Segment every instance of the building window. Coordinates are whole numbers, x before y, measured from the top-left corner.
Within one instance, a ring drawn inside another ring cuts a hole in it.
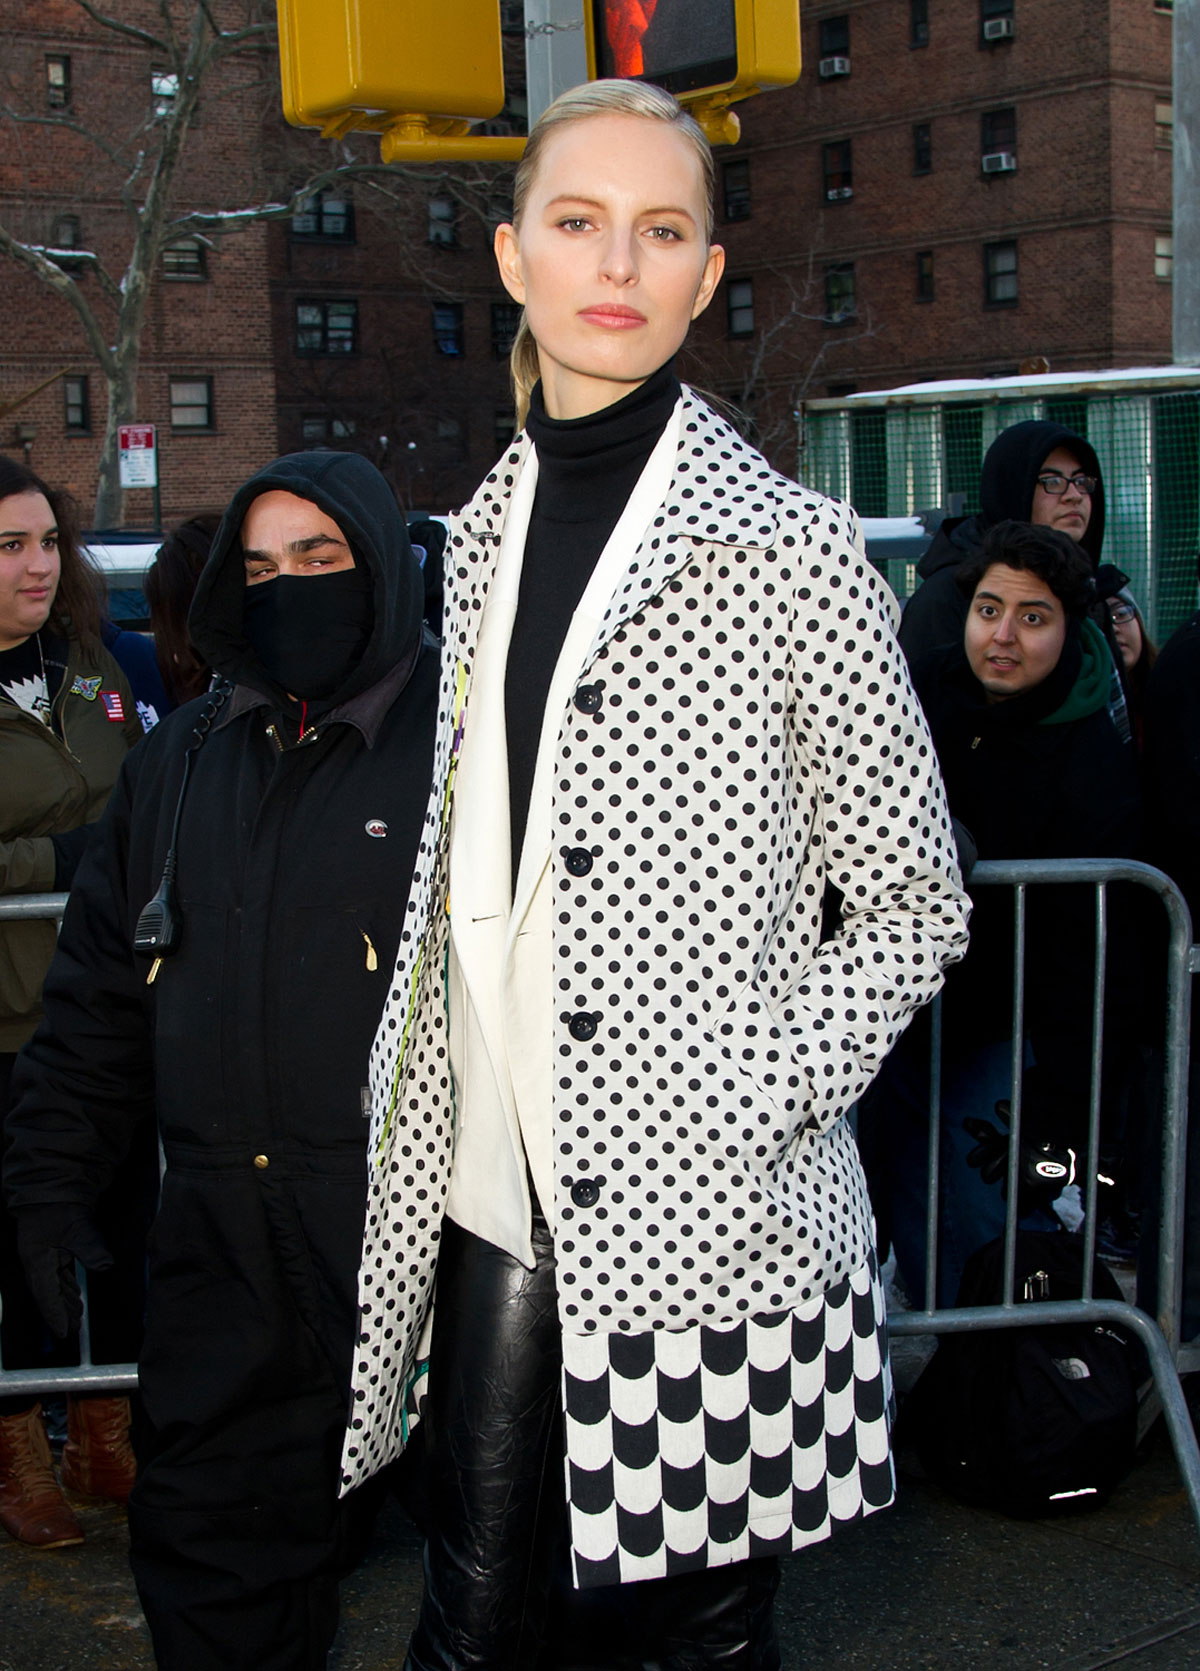
[[[1015,240],[985,244],[984,255],[985,301],[988,307],[1012,306],[1018,302],[1018,270],[1017,245]]]
[[[86,270],[86,254],[84,250],[80,219],[75,214],[57,216],[51,225],[49,247],[46,251],[49,258],[62,270],[78,277]]]
[[[514,438],[516,431],[516,412],[511,406],[494,410],[494,429],[493,440],[494,450],[501,453],[508,448]]]
[[[842,141],[827,143],[822,147],[822,156],[824,195],[827,202],[848,201],[853,195],[852,172],[852,142],[848,139]]]
[[[722,176],[724,203],[724,216],[726,221],[737,221],[749,218],[751,213],[750,165],[746,159],[723,164]]]
[[[1154,0],[1154,10],[1157,12],[1168,13],[1173,13],[1173,0]]]
[[[464,429],[460,421],[447,417],[437,419],[435,427],[436,438],[442,450],[443,456],[457,460],[464,458],[466,453]]]
[[[980,46],[990,47],[1012,39],[1015,33],[1014,0],[980,0]]]
[[[79,217],[74,215],[63,215],[56,218],[51,228],[51,240],[53,249],[63,251],[74,251],[82,248],[81,223]]]
[[[72,375],[63,378],[65,428],[69,434],[91,434],[89,383],[87,375]]]
[[[1016,107],[1004,107],[983,112],[981,116],[981,149],[983,154],[1004,153],[1015,154],[1017,141]]]
[[[927,46],[929,42],[928,0],[910,0],[910,48],[919,48]]]
[[[212,378],[170,379],[170,396],[171,426],[173,430],[209,430],[213,429]]]
[[[206,249],[199,237],[189,237],[177,240],[164,247],[162,254],[164,278],[182,280],[204,279],[207,275],[206,266]]]
[[[520,323],[522,310],[519,304],[508,302],[493,302],[491,306],[491,333],[493,350],[497,358],[505,358],[510,352]]]
[[[457,205],[453,199],[443,196],[437,196],[430,199],[428,205],[428,243],[445,247],[454,247],[458,241],[457,218]]]
[[[48,108],[57,109],[67,108],[70,104],[72,92],[71,75],[71,58],[66,55],[48,55],[45,60],[46,88],[46,100]]]
[[[913,174],[918,175],[930,173],[932,168],[932,136],[930,123],[919,123],[913,125]]]
[[[819,24],[819,54],[821,58],[848,55],[850,47],[850,28],[848,15],[841,15],[821,20]]]
[[[916,252],[916,288],[915,293],[917,301],[932,301],[934,297],[934,256],[931,250]]]
[[[152,68],[150,73],[151,91],[154,115],[159,118],[168,117],[174,108],[179,88],[178,73],[159,68]]]
[[[1171,282],[1173,275],[1173,236],[1169,233],[1162,233],[1155,236],[1155,278],[1160,281]]]
[[[356,300],[297,302],[296,307],[296,351],[302,355],[347,355],[357,352],[358,314]]]
[[[856,298],[855,271],[853,263],[842,263],[825,269],[825,282],[826,323],[836,325],[848,322],[856,318]]]
[[[436,351],[444,356],[458,357],[464,354],[463,311],[462,303],[439,303],[432,306],[433,337]]]
[[[316,192],[305,197],[293,213],[291,220],[291,232],[293,237],[331,242],[352,242],[354,238],[354,220],[353,205],[344,198],[323,192]]]
[[[327,414],[309,413],[301,417],[301,434],[305,445],[319,445],[329,440],[340,441],[350,439],[357,433],[357,422],[353,419],[331,417]]]
[[[1173,134],[1174,126],[1173,103],[1169,101],[1155,101],[1155,148],[1171,150],[1173,146]]]
[[[727,328],[729,337],[748,337],[754,332],[754,312],[753,281],[749,279],[730,281],[727,287]]]

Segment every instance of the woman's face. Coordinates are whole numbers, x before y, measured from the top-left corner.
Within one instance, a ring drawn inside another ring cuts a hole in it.
[[[572,418],[596,411],[623,397],[665,363],[681,346],[691,320],[706,308],[724,268],[724,250],[707,244],[705,188],[700,160],[686,137],[661,120],[624,115],[589,117],[564,126],[549,137],[527,195],[519,231],[508,223],[497,229],[495,248],[502,279],[512,298],[524,305],[529,327],[537,344],[547,413],[554,418]]]
[[[51,507],[43,494],[33,491],[6,496],[0,503],[0,651],[15,648],[44,626],[55,598],[60,575],[57,525]]]
[[[990,566],[979,582],[970,605],[963,643],[971,670],[982,685],[989,703],[1005,700],[1039,685],[1056,667],[1065,643],[1066,617],[1060,602],[1042,579],[1033,572],[997,563]]]
[[[1142,653],[1143,639],[1137,615],[1129,605],[1118,599],[1110,602],[1110,613],[1112,621],[1113,636],[1121,656],[1124,668],[1129,671],[1136,665]]]

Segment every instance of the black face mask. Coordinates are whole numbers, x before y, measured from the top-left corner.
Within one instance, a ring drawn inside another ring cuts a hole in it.
[[[300,577],[283,575],[245,588],[244,617],[246,637],[268,675],[293,696],[307,700],[333,697],[366,650],[374,621],[373,591],[370,574],[361,566],[328,574]]]

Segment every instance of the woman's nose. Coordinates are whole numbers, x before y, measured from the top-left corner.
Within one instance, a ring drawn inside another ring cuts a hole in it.
[[[624,284],[637,276],[636,248],[632,232],[614,231],[606,244],[601,263],[601,274],[615,283]]]

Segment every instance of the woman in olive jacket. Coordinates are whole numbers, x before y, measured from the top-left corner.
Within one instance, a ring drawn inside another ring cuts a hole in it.
[[[100,639],[99,592],[78,544],[72,505],[19,462],[0,458],[0,896],[66,890],[128,750],[142,733],[129,684]],[[17,1539],[46,1548],[82,1542],[80,1529],[55,1480],[38,1402],[20,1394],[0,1400],[0,1523]],[[16,1053],[31,1036],[41,1015],[42,984],[55,947],[55,924],[47,918],[0,922],[0,1118],[7,1113],[9,1082]],[[71,1399],[64,1478],[75,1489],[123,1498],[133,1480],[126,1399]],[[0,1293],[3,1297],[3,1363],[8,1370],[44,1365],[41,1325],[21,1277],[8,1215],[0,1215]]]

